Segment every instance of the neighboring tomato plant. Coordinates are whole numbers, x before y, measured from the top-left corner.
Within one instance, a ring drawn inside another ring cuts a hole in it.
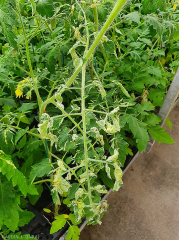
[[[15,232],[18,238],[23,226],[27,224],[35,215],[27,210],[27,203],[36,204],[42,193],[44,184],[48,186],[54,205],[54,210],[43,209],[47,212],[52,214],[54,219],[50,233],[56,232],[67,224],[69,225],[68,233],[65,239],[79,239],[80,231],[78,227],[83,218],[89,218],[89,224],[101,224],[101,219],[108,207],[107,202],[101,200],[110,188],[117,192],[122,184],[122,169],[128,155],[132,156],[138,151],[145,151],[149,139],[149,135],[160,143],[173,143],[174,141],[160,125],[161,119],[156,115],[158,108],[162,105],[165,95],[179,64],[178,53],[179,26],[177,22],[179,18],[178,2],[174,4],[162,0],[154,1],[149,5],[148,0],[134,1],[117,0],[115,5],[113,1],[43,0],[2,0],[0,4],[0,18],[1,22],[0,37],[0,62],[1,66],[0,81],[0,141],[0,233],[2,237]],[[60,208],[63,202],[69,209],[71,214],[60,214]]]

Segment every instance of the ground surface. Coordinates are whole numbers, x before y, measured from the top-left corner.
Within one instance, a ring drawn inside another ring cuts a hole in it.
[[[179,240],[179,101],[169,116],[169,117],[173,124],[172,130],[167,129],[175,141],[176,143],[172,145],[160,144],[155,144],[149,154],[141,154],[129,169],[123,178],[124,183],[119,192],[111,193],[108,198],[108,202],[110,206],[108,211],[104,217],[103,222],[101,226],[88,226],[82,231],[80,240]]]

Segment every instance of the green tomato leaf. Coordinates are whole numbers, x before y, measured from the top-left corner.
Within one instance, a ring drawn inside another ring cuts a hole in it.
[[[14,134],[10,131],[7,129],[4,130],[0,132],[0,137],[1,141],[0,148],[3,152],[7,154],[11,154],[14,150],[15,146],[14,148]]]
[[[37,3],[36,8],[37,12],[39,12],[44,18],[44,16],[48,17],[52,17],[54,12],[53,4],[52,0],[39,0]]]
[[[130,118],[128,120],[129,127],[133,134],[136,139],[136,141],[139,152],[145,151],[145,149],[149,140],[149,137],[146,129],[140,126],[139,122],[138,122],[137,118],[136,118],[132,116],[130,116]]]
[[[51,168],[51,165],[48,158],[47,158],[45,159],[44,159],[40,162],[32,166],[32,170],[31,170],[29,179],[31,184],[32,184],[32,183],[35,179],[37,177],[42,177],[50,172]]]
[[[28,195],[27,194],[27,184],[25,176],[19,171],[13,163],[10,156],[9,156],[5,154],[1,151],[0,152],[0,172],[4,175],[5,175],[10,182],[11,179],[13,187],[18,186],[20,191],[21,191],[24,196]]]
[[[169,119],[168,117],[166,120],[166,124],[168,125],[170,130],[172,130],[172,123]]]
[[[124,16],[126,17],[126,18],[132,21],[137,23],[137,25],[140,21],[140,17],[138,12],[133,12],[131,13],[130,13]]]
[[[170,135],[166,132],[165,133],[165,128],[163,128],[159,125],[157,126],[152,127],[148,130],[152,138],[158,142],[159,143],[165,143],[170,144],[175,143],[175,142]]]
[[[79,240],[80,230],[77,226],[70,226],[68,230],[68,232],[66,236],[66,240]]]
[[[0,104],[9,106],[17,108],[17,106],[14,100],[15,99],[9,98],[0,98]]]
[[[25,210],[21,212],[19,212],[19,224],[17,224],[21,227],[22,227],[29,223],[30,221],[31,220],[32,220],[35,215],[31,212],[26,210]]]
[[[104,49],[107,54],[110,53],[108,54],[113,53],[114,53],[115,49],[115,43],[114,45],[113,41],[108,41],[103,43]]]
[[[15,138],[15,145],[16,145],[20,138],[23,137],[26,132],[27,132],[28,128],[24,129],[21,129],[16,133]]]
[[[16,40],[16,36],[12,30],[12,27],[7,24],[6,24],[2,22],[1,23],[1,24],[4,36],[6,37],[7,41],[13,48],[17,50],[18,49]]]
[[[20,108],[20,112],[25,113],[26,113],[30,110],[34,109],[37,105],[36,103],[23,103],[21,107]]]
[[[18,228],[19,217],[19,213],[18,212],[20,209],[17,203],[18,202],[20,202],[20,200],[19,196],[17,196],[16,197],[15,192],[10,182],[5,180],[6,181],[2,181],[2,178],[0,178],[0,190],[1,188],[0,195],[0,229],[2,229],[3,224],[13,232]]]
[[[63,214],[64,215],[62,215],[55,217],[56,220],[52,222],[52,226],[50,230],[50,234],[52,234],[63,228],[65,226],[67,219],[65,217],[67,216]]]

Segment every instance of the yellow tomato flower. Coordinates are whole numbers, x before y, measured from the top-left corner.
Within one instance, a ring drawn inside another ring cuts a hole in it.
[[[27,78],[21,81],[23,83],[29,82],[29,79]]]
[[[23,94],[23,93],[20,88],[17,88],[15,92],[17,98],[18,96],[20,98]]]
[[[177,4],[174,4],[173,9],[175,10],[177,8]]]

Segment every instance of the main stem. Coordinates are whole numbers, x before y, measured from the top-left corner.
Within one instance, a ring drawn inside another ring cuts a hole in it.
[[[21,13],[20,11],[19,0],[17,3],[17,8],[20,21],[21,24],[24,37],[26,49],[26,54],[28,62],[30,73],[30,75],[32,79],[34,86],[34,90],[36,94],[39,107],[39,109],[41,108],[41,104],[42,102],[38,89],[36,80],[34,76],[32,65],[30,57],[30,53],[29,49],[28,42],[26,34],[24,25],[22,19]]]
[[[88,194],[90,202],[90,204],[92,204],[91,189],[90,180],[88,164],[88,150],[87,141],[86,124],[86,116],[85,99],[85,88],[86,68],[86,64],[84,64],[82,70],[82,77],[81,94],[81,111],[82,115],[83,129],[83,134],[84,150],[84,157],[86,172],[88,184]]]

